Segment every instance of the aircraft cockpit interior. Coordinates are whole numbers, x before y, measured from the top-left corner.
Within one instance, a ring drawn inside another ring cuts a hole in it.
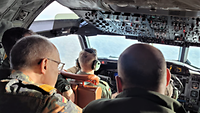
[[[76,37],[79,45],[75,47],[75,44],[71,42],[68,47],[71,54],[76,50],[72,50],[77,47],[75,55],[71,59],[66,61],[66,65],[69,61],[70,66],[66,67],[67,68],[76,64],[74,63],[78,56],[79,50],[86,48],[93,48],[97,49],[98,59],[101,63],[101,66],[99,70],[95,72],[101,79],[107,81],[113,93],[117,92],[115,77],[118,75],[117,68],[117,61],[120,54],[125,48],[134,43],[144,43],[149,44],[161,50],[166,60],[166,64],[171,73],[174,84],[174,90],[178,90],[178,100],[188,112],[195,113],[199,113],[200,109],[200,1],[196,0],[181,0],[183,1],[175,0],[121,0],[50,0],[0,0],[0,37],[2,37],[3,32],[7,29],[13,27],[21,27],[28,28],[39,34],[47,37],[51,40],[58,39],[57,37],[67,37],[69,36]],[[57,15],[57,19],[42,21],[36,21],[35,18],[46,8],[55,2],[61,6],[57,7],[54,7],[54,11],[60,7],[65,7],[71,10],[73,14],[62,15]],[[5,53],[1,44],[1,61],[4,59]],[[60,55],[65,55],[63,48],[59,49]],[[65,40],[61,38],[63,42]]]

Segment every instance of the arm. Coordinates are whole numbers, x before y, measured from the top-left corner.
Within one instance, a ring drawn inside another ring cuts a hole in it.
[[[72,89],[70,88],[69,90],[62,93],[63,96],[69,100],[71,100],[73,103],[75,100],[75,95]]]
[[[98,85],[99,83],[99,77],[93,74],[87,75],[73,74],[65,71],[61,71],[60,74],[61,74],[65,77],[67,78],[71,78],[82,81],[87,81],[93,83],[94,85]]]
[[[58,92],[60,92],[63,96],[69,100],[72,100],[70,101],[74,102],[74,98],[75,98],[73,91],[71,88],[70,84],[66,79],[62,77],[63,76],[59,74],[58,77],[55,87],[56,89],[57,87]]]
[[[81,69],[79,67],[75,66],[74,66],[70,68],[64,71],[72,73],[76,73]]]
[[[43,113],[51,112],[52,113],[59,113],[57,112],[62,113],[82,113],[82,109],[71,101],[72,100],[67,100],[66,98],[59,94],[54,94],[56,95],[52,96],[52,99],[48,99],[47,102],[49,104],[44,104],[46,105],[44,110]]]

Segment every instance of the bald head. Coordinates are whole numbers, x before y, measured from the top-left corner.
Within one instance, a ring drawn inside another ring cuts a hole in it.
[[[118,61],[118,68],[119,76],[121,77],[123,85],[124,88],[133,87],[141,87],[150,90],[157,91],[160,87],[160,85],[166,86],[163,84],[166,84],[166,65],[165,60],[160,50],[150,45],[144,44],[134,44],[126,49],[120,56],[119,60]]]

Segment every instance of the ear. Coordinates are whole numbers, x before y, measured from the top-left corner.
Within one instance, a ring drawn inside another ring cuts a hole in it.
[[[120,77],[119,76],[115,76],[115,77],[117,88],[118,93],[122,92],[122,81]]]
[[[40,65],[40,69],[42,73],[42,74],[46,74],[47,69],[47,65],[48,61],[45,57],[41,62]]]
[[[166,86],[168,86],[171,78],[171,74],[169,69],[167,67],[167,73],[166,71],[167,75],[166,81],[167,80]]]

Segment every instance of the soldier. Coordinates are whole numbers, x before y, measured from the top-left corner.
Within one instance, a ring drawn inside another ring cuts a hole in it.
[[[79,58],[77,60],[78,63],[77,64],[79,65],[80,69],[77,73],[78,74],[94,74],[94,71],[97,71],[100,67],[101,64],[100,61],[97,60],[97,53],[95,49],[91,48],[87,48],[83,50],[79,53]],[[100,80],[98,85],[95,85],[101,87],[102,89],[102,94],[101,98],[111,98],[112,93],[110,88],[107,82],[106,82],[102,80]],[[90,83],[85,83],[89,85],[96,86]]]
[[[63,69],[64,63],[61,63],[60,60],[59,54],[57,48],[49,41],[44,37],[37,35],[30,35],[32,36],[25,37],[21,39],[15,44],[11,50],[10,55],[10,59],[11,67],[13,70],[12,74],[9,76],[10,80],[1,80],[1,82],[6,83],[5,88],[6,93],[14,94],[13,96],[15,97],[15,94],[24,94],[31,96],[35,98],[39,98],[43,100],[42,103],[38,104],[43,104],[42,108],[38,107],[41,113],[42,112],[63,112],[76,113],[80,113],[82,110],[70,100],[68,100],[64,97],[57,93],[56,92],[55,86],[59,71]],[[3,100],[12,104],[12,101],[7,101],[5,100],[9,100],[9,98]],[[26,101],[26,98],[22,99],[19,99],[19,101]],[[33,105],[30,107],[35,106],[39,106],[37,105]],[[29,106],[31,103],[30,101]]]
[[[5,50],[7,56],[9,56],[10,52],[11,49],[18,40],[26,36],[29,36],[35,34],[33,31],[20,27],[15,27],[11,28],[5,31],[2,38],[2,43]],[[74,103],[74,94],[72,90],[68,81],[62,77],[59,73],[58,78],[55,88],[56,87],[58,91],[68,99],[71,99]],[[6,69],[11,67],[10,66],[9,57],[6,57],[3,62],[1,66],[2,69]]]
[[[186,113],[184,109],[179,102],[169,97],[164,95],[165,94],[165,90],[169,83],[170,79],[170,74],[166,67],[166,63],[161,51],[154,47],[150,45],[146,44],[134,44],[127,48],[120,56],[118,62],[118,71],[119,75],[118,82],[118,89],[123,91],[114,99],[102,99],[96,100],[90,103],[83,109],[83,113],[126,113],[132,112],[137,113],[170,113],[174,112],[181,113]]]

